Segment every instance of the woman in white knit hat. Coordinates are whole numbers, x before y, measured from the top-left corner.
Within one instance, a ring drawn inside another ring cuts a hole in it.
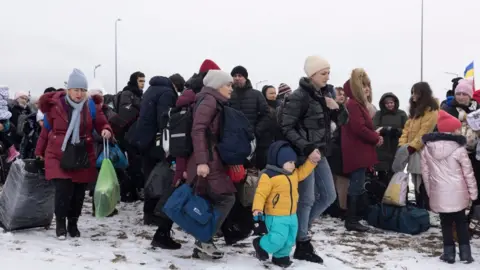
[[[327,86],[327,82],[330,78],[330,63],[320,56],[310,56],[305,59],[304,70],[307,76],[300,79],[299,88],[286,98],[284,107],[280,114],[280,124],[283,134],[297,152],[300,164],[313,152],[321,153],[322,158],[314,172],[309,177],[299,184],[299,200],[297,213],[299,226],[297,238],[297,245],[294,255],[295,259],[318,263],[322,263],[323,259],[317,255],[310,241],[309,230],[313,223],[336,199],[336,193],[333,178],[328,161],[325,156],[330,152],[331,131],[332,121],[338,126],[344,124],[337,121],[339,115],[343,111],[343,107],[337,104]]]
[[[233,183],[227,176],[227,169],[220,158],[219,154],[214,146],[220,133],[221,114],[218,110],[217,103],[221,103],[226,104],[230,98],[233,91],[232,88],[233,78],[226,72],[219,70],[210,70],[203,79],[204,87],[196,96],[197,103],[194,115],[194,120],[191,135],[194,148],[193,155],[189,158],[187,168],[187,183],[195,184],[198,193],[207,197],[213,203],[213,207],[221,214],[216,225],[217,230],[220,229],[227,216],[234,204],[236,188]],[[196,240],[194,254],[200,257],[219,259],[223,257],[224,252],[218,250],[212,241],[205,243]]]

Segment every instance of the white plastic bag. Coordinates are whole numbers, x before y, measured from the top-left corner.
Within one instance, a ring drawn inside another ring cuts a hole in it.
[[[467,115],[467,121],[469,127],[474,131],[480,131],[480,110],[475,110],[477,111],[472,112]]]
[[[404,172],[396,172],[393,176],[384,194],[383,198],[382,203],[395,206],[406,206],[407,199],[408,179],[408,174]]]

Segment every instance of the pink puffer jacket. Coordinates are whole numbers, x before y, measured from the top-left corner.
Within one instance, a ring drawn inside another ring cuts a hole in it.
[[[423,140],[425,147],[421,153],[422,175],[426,190],[430,199],[430,206],[433,211],[439,213],[451,213],[463,210],[468,207],[470,200],[476,200],[478,195],[478,190],[471,162],[465,148],[466,140],[464,136],[444,133],[431,133],[423,136]]]

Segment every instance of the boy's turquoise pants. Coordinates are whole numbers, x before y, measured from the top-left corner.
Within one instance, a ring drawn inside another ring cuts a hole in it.
[[[290,256],[290,253],[294,245],[295,245],[298,227],[298,219],[296,214],[288,216],[274,216],[266,215],[265,220],[266,226],[268,230],[268,234],[265,235],[261,238],[260,243],[261,248],[265,250],[267,253],[272,254],[276,258],[280,258]]]

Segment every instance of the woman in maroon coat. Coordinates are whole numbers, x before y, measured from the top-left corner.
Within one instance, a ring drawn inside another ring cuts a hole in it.
[[[344,89],[345,95],[349,97],[346,107],[349,113],[349,120],[347,124],[342,127],[341,134],[343,162],[343,172],[349,175],[349,184],[347,204],[347,215],[345,221],[345,226],[347,230],[353,230],[363,232],[369,229],[358,222],[360,219],[358,212],[361,208],[361,197],[364,192],[365,175],[368,168],[372,167],[377,161],[377,156],[375,146],[383,144],[383,139],[375,130],[368,109],[368,101],[366,93],[371,92],[371,85],[370,80],[366,72],[362,69],[353,69],[350,79],[344,85]]]
[[[194,184],[196,189],[197,193],[206,197],[212,202],[213,206],[220,214],[219,220],[216,225],[218,231],[234,204],[236,190],[233,183],[227,176],[227,168],[223,163],[215,147],[220,131],[221,108],[217,103],[226,104],[231,95],[233,78],[228,73],[218,70],[210,70],[204,78],[204,88],[196,96],[197,107],[194,114],[194,118],[191,135],[194,148],[193,155],[189,158],[187,168],[187,183]],[[196,240],[194,253],[217,259],[223,257],[224,253],[218,250],[211,240],[206,244]]]
[[[35,151],[36,156],[45,161],[45,169],[46,179],[53,180],[56,188],[55,197],[56,232],[58,239],[65,239],[67,234],[66,220],[68,217],[68,232],[71,237],[81,237],[77,226],[77,222],[82,210],[87,183],[95,181],[97,176],[97,171],[95,165],[96,157],[94,149],[93,128],[105,138],[109,140],[112,135],[111,129],[101,109],[100,104],[95,103],[95,114],[91,113],[89,103],[93,101],[87,98],[87,92],[88,85],[85,75],[79,70],[75,69],[68,79],[68,91],[47,93],[40,98],[39,103],[40,110],[45,114],[45,123],[48,123],[49,128],[43,127]],[[61,168],[61,161],[66,149],[74,144],[81,145],[82,140],[85,144],[85,150],[88,154],[89,167],[84,169],[65,170]],[[96,116],[94,121],[92,115]]]

